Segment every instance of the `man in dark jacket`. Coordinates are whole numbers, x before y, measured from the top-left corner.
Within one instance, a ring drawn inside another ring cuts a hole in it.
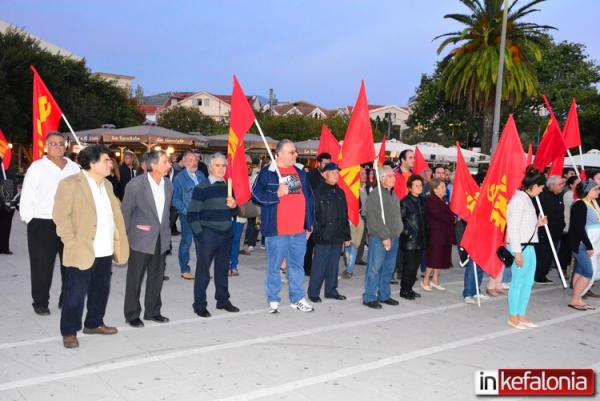
[[[337,292],[339,262],[342,245],[348,246],[351,238],[347,212],[347,206],[344,193],[337,185],[339,178],[339,167],[334,163],[328,163],[323,169],[323,175],[324,181],[314,190],[316,223],[314,231],[311,237],[314,244],[314,254],[308,290],[308,297],[313,302],[321,302],[319,295],[324,281],[325,285],[324,293],[325,297],[342,300],[347,298]]]
[[[539,196],[544,213],[548,218],[548,226],[555,249],[558,251],[559,244],[565,224],[564,217],[564,205],[562,193],[564,187],[565,179],[559,176],[549,176],[546,183],[546,188]],[[536,256],[536,264],[535,283],[548,284],[553,282],[546,277],[554,260],[549,240],[546,232],[545,227],[539,227],[538,232],[539,243],[535,244]],[[533,202],[538,214],[537,203]]]

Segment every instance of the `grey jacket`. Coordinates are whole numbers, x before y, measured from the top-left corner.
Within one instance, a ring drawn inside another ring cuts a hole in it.
[[[171,239],[171,231],[169,217],[173,191],[173,183],[166,177],[164,181],[165,195],[165,206],[163,210],[162,222],[160,224],[158,217],[154,200],[147,173],[137,176],[130,181],[126,187],[123,201],[121,206],[126,227],[130,248],[135,251],[148,254],[154,254],[157,240],[160,233],[161,250],[161,254],[165,253],[169,247]],[[140,225],[146,225],[150,226],[150,231],[145,231],[137,227]]]
[[[377,189],[373,189],[368,196],[366,208],[366,218],[368,234],[384,239],[394,239],[399,237],[403,230],[402,218],[399,199],[393,190],[389,190],[382,188],[381,192],[386,223],[384,225],[382,219],[379,192]]]

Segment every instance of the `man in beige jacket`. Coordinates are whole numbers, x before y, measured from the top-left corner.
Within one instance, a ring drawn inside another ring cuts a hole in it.
[[[82,149],[78,159],[82,169],[80,173],[62,180],[59,184],[55,197],[53,219],[56,225],[58,234],[64,245],[63,262],[65,266],[65,289],[60,326],[64,347],[69,348],[78,348],[77,332],[82,328],[81,321],[86,294],[88,308],[83,330],[87,334],[116,334],[117,328],[105,326],[103,320],[109,295],[112,260],[119,264],[127,263],[129,253],[129,249],[125,226],[118,199],[114,195],[111,183],[104,178],[109,175],[112,166],[109,149],[103,145],[95,145]]]

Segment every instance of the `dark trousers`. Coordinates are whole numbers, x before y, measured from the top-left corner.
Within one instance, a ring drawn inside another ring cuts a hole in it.
[[[312,240],[312,236],[308,238],[306,248],[306,252],[304,258],[304,271],[306,276],[310,276],[312,268],[313,252],[315,244]]]
[[[325,297],[334,297],[338,295],[337,287],[338,283],[338,276],[340,253],[342,248],[342,244],[314,244],[314,254],[308,289],[307,293],[309,297],[319,297],[323,283],[325,284],[324,293]]]
[[[244,244],[248,245],[249,246],[255,247],[257,242],[258,236],[258,231],[256,227],[256,218],[248,218],[245,239]]]
[[[416,280],[417,273],[421,260],[422,250],[403,250],[403,264],[401,274],[401,279],[400,288],[401,292],[411,291]]]
[[[560,240],[560,246],[558,251],[558,255],[561,267],[565,273],[572,261],[573,254],[569,246],[568,235],[567,233],[563,233]]]
[[[85,299],[87,294],[87,313],[84,324],[86,328],[95,328],[104,324],[103,319],[105,314],[110,288],[110,283],[112,272],[112,256],[105,256],[107,257],[96,258],[90,269],[83,270],[73,267],[66,267],[64,277],[65,290],[60,325],[61,334],[64,336],[69,335],[75,335],[82,327],[81,323]]]
[[[356,261],[364,261],[364,251],[368,234],[366,225],[366,221],[364,221],[364,226],[363,235],[357,252]],[[362,216],[360,218],[364,220]]]
[[[194,287],[194,302],[193,307],[195,312],[205,309],[207,305],[206,290],[210,281],[210,265],[214,260],[215,298],[217,302],[217,306],[228,305],[230,296],[228,290],[228,266],[230,257],[232,237],[232,230],[221,232],[204,227],[198,238],[201,251],[197,257]]]
[[[535,281],[542,281],[546,278],[550,270],[552,264],[555,263],[549,240],[547,236],[543,236],[539,235],[539,242],[535,244],[536,260]],[[558,240],[554,243],[556,251],[558,249]]]
[[[52,281],[56,255],[58,252],[61,263],[61,276],[62,280],[61,293],[61,299],[65,289],[64,281],[65,279],[65,269],[62,265],[62,261],[63,245],[56,232],[56,227],[52,219],[41,219],[33,218],[27,225],[27,234],[31,273],[31,280],[33,304],[34,307],[47,307],[49,303],[51,285]]]
[[[173,232],[177,232],[176,226],[176,222],[178,218],[178,212],[176,208],[171,207],[170,210],[170,219],[169,217],[171,231]]]
[[[10,250],[9,241],[12,224],[13,217],[14,213],[14,209],[10,210],[7,210],[0,208],[0,253],[6,253]]]
[[[139,318],[141,311],[140,298],[142,282],[145,274],[147,273],[144,307],[144,318],[148,318],[160,315],[162,303],[161,296],[165,266],[165,262],[166,254],[160,254],[161,242],[159,237],[156,244],[154,253],[150,254],[139,252],[130,249],[126,282],[124,309],[124,314],[126,321],[130,321]]]

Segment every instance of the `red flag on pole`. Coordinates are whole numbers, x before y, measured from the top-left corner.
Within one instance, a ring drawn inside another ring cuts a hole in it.
[[[2,159],[2,164],[4,168],[4,170],[8,170],[9,167],[11,162],[12,154],[12,150],[8,141],[4,135],[3,134],[2,130],[0,130],[0,156]]]
[[[33,161],[42,158],[44,154],[44,150],[45,140],[48,133],[58,130],[61,117],[63,113],[59,106],[46,86],[33,65],[29,66],[34,73],[33,87]]]
[[[251,196],[245,151],[244,140],[245,135],[252,125],[255,119],[254,113],[235,75],[233,76],[233,89],[231,101],[230,122],[227,157],[228,161],[227,173],[226,177],[232,179],[232,186],[237,203],[241,205],[250,200]]]
[[[414,162],[413,172],[418,175],[421,175],[425,170],[430,169],[424,157],[418,147],[416,145],[414,154],[415,158],[415,164]]]
[[[470,173],[461,152],[460,144],[456,141],[457,157],[457,161],[453,186],[450,203],[450,210],[464,220],[468,222],[474,209],[481,190]]]
[[[565,144],[568,149],[576,147],[581,146],[581,141],[579,125],[576,102],[573,97],[570,108],[563,130]]]
[[[533,161],[533,144],[529,144],[527,156],[526,163],[526,165],[531,165]]]
[[[378,167],[382,167],[386,159],[386,137],[384,133],[381,143],[377,158],[377,161]]]
[[[360,165],[364,163],[372,163],[376,158],[373,140],[371,122],[368,110],[368,106],[364,81],[363,80],[357,100],[352,112],[349,124],[340,153],[340,159],[338,164],[341,170],[340,175],[345,184],[348,188],[347,202],[349,218],[353,225],[357,225],[359,221],[359,201],[360,179]]]
[[[564,158],[567,149],[557,120],[552,111],[550,114],[550,119],[543,137],[537,150],[533,163],[534,167],[542,171],[543,171],[548,164],[560,157]]]
[[[402,200],[408,193],[407,180],[404,175],[400,172],[399,171],[395,171],[394,176],[395,174],[395,182],[394,191],[399,199]]]
[[[317,155],[324,153],[329,153],[332,157],[332,162],[337,162],[339,154],[341,147],[338,141],[328,128],[327,125],[323,124],[321,129],[321,133],[320,137],[319,144],[317,151]]]
[[[461,246],[466,249],[472,260],[482,267],[491,277],[496,277],[501,269],[502,263],[496,255],[497,248],[503,243],[506,226],[506,211],[508,202],[521,183],[525,168],[525,157],[513,117],[510,115],[492,159],[491,164],[481,188],[480,195],[473,211],[461,242]]]

